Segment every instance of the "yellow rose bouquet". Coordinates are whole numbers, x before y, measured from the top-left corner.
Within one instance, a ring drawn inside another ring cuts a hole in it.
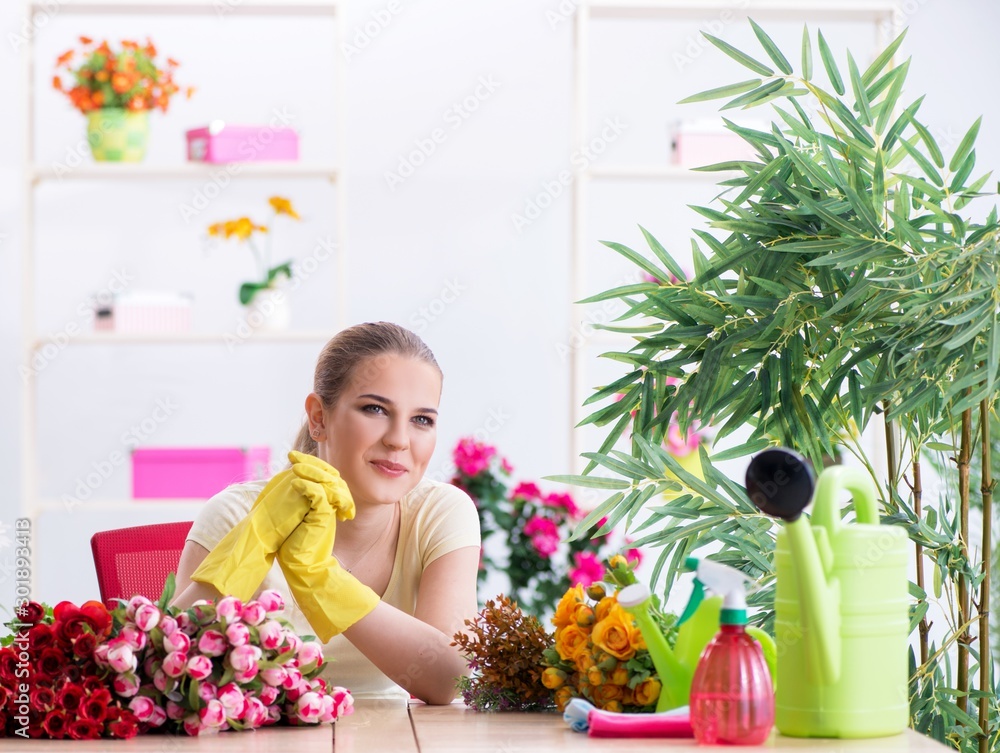
[[[635,582],[630,561],[619,554],[608,561],[606,580],[615,589],[611,594],[603,583],[595,583],[585,589],[581,583],[571,588],[561,598],[552,621],[556,628],[553,646],[543,652],[542,684],[554,693],[554,702],[561,711],[572,698],[583,698],[599,708],[611,711],[654,712],[660,694],[661,684],[641,632],[631,616],[617,601],[617,589]],[[677,636],[676,615],[662,613],[657,606],[653,612],[669,645],[673,645]]]

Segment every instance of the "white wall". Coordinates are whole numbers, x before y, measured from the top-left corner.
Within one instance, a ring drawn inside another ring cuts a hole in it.
[[[557,349],[573,340],[569,303],[570,206],[565,190],[532,224],[516,230],[511,218],[570,164],[571,26],[556,1],[514,0],[486,4],[398,0],[400,12],[358,53],[334,50],[332,21],[246,18],[79,17],[57,12],[38,33],[36,161],[45,166],[64,161],[83,136],[83,119],[49,86],[50,62],[82,32],[100,38],[153,37],[160,50],[180,60],[179,81],[199,87],[192,101],[176,100],[167,116],[154,116],[149,164],[171,164],[181,160],[183,131],[216,118],[245,123],[265,123],[276,109],[291,113],[302,136],[303,159],[323,164],[331,158],[333,66],[347,67],[348,322],[388,319],[415,328],[435,351],[446,375],[439,446],[432,468],[444,474],[455,439],[480,429],[512,460],[521,479],[567,472],[568,362]],[[41,492],[52,497],[70,494],[96,463],[123,447],[122,434],[167,398],[177,406],[146,444],[267,445],[280,452],[295,432],[319,343],[300,345],[221,347],[68,347],[40,374],[39,444],[44,470]],[[80,320],[78,306],[123,267],[141,288],[185,289],[197,296],[196,330],[231,331],[239,319],[235,288],[253,268],[241,249],[205,249],[206,223],[261,207],[272,192],[291,196],[307,221],[281,229],[277,242],[300,259],[334,229],[334,191],[318,181],[235,181],[199,215],[186,221],[180,209],[204,186],[184,180],[141,185],[66,181],[38,189],[39,329],[56,334]],[[698,28],[713,28],[740,47],[753,39],[744,24],[717,11],[670,22],[604,22],[593,28],[589,135],[608,117],[628,125],[600,159],[616,162],[666,161],[668,121],[713,112],[710,106],[681,111],[671,103],[695,91],[746,77],[737,66],[698,39]],[[0,477],[9,480],[0,507],[0,602],[9,603],[14,559],[4,540],[19,509],[21,482],[21,264],[23,101],[15,36],[26,26],[22,11],[8,2],[0,7],[0,96],[7,106],[0,132],[0,417]],[[988,87],[1000,61],[995,36],[1000,9],[983,3],[908,0],[906,54],[914,54],[908,96],[929,95],[920,113],[951,149],[978,114],[985,114],[978,153],[982,167],[1000,164],[995,127],[1000,112]],[[613,280],[619,269],[598,239],[638,243],[640,222],[672,247],[684,249],[693,217],[683,205],[712,196],[710,184],[596,184],[586,231],[591,293]],[[87,541],[92,530],[166,518],[135,503],[135,514],[89,514],[85,506],[40,520],[34,563],[40,600],[83,599],[96,595]],[[293,327],[333,329],[334,269],[324,264],[296,295]],[[438,127],[446,138],[410,178],[391,188],[385,175]],[[873,34],[856,25],[822,24],[835,48],[870,49]],[[383,0],[353,0],[346,18],[349,39],[388,4]],[[129,473],[122,467],[94,495],[114,498],[128,493]],[[800,23],[766,22],[795,55]],[[420,313],[450,288],[462,291],[432,322]],[[475,110],[459,121],[452,107],[478,94]],[[604,366],[594,368],[591,385],[605,378]]]

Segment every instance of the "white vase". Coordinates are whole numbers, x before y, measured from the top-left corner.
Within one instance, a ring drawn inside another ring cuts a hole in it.
[[[250,303],[246,308],[246,322],[254,331],[267,332],[273,332],[284,331],[288,329],[291,321],[291,315],[288,293],[281,288],[269,288],[256,293]]]

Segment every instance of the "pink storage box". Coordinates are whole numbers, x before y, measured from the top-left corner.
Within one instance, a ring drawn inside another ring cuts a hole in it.
[[[177,293],[164,293],[145,291],[128,291],[115,296],[111,306],[100,306],[95,310],[94,331],[107,331],[123,333],[181,333],[190,332],[192,328],[192,307],[193,301],[190,295]]]
[[[754,148],[733,132],[725,128],[722,121],[687,121],[679,123],[674,127],[672,140],[674,164],[686,167],[696,167],[723,162],[756,159]],[[758,124],[739,124],[762,130]],[[770,127],[765,125],[764,130],[769,131]]]
[[[188,161],[219,164],[223,163],[276,160],[297,161],[299,156],[298,135],[293,128],[267,126],[240,126],[226,125],[220,121],[215,121],[208,126],[186,131]]]
[[[137,499],[180,499],[193,498],[206,500],[231,484],[246,481],[266,478],[269,471],[270,447],[252,447],[248,448],[139,448],[132,451],[133,497]]]

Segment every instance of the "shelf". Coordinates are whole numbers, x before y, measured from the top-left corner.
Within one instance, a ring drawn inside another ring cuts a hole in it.
[[[286,3],[276,0],[152,0],[145,2],[138,0],[63,0],[58,3],[58,13],[93,14],[119,14],[140,15],[145,14],[178,15],[189,14],[193,15],[210,14],[223,18],[232,14],[249,15],[319,15],[333,16],[338,14],[340,3],[333,0],[290,0]],[[34,0],[30,5],[32,13],[51,13],[53,2],[43,0]]]
[[[276,332],[260,331],[245,335],[235,331],[222,333],[134,333],[92,332],[82,333],[70,338],[67,345],[150,345],[173,344],[228,344],[231,340],[240,345],[251,343],[293,343],[326,342],[336,333],[333,329],[329,331],[296,331]],[[31,351],[36,352],[49,343],[41,338],[36,338],[31,344]]]
[[[221,171],[234,178],[310,178],[327,179],[335,183],[338,179],[338,170],[330,167],[319,167],[296,163],[245,162],[220,164],[196,163],[186,163],[178,165],[154,166],[141,163],[96,163],[76,168],[64,168],[36,166],[29,171],[29,179],[33,182],[75,180],[124,180],[147,179],[155,180],[172,179],[210,178]]]
[[[738,15],[751,15],[757,18],[775,15],[816,18],[827,16],[845,20],[853,18],[866,19],[876,18],[893,13],[898,8],[894,0],[812,0],[770,0],[763,2],[752,2],[742,9],[734,7],[732,0],[705,0],[695,3],[690,0],[599,0],[583,5],[594,18],[676,17],[683,14],[702,20],[706,13],[717,12]]]
[[[612,166],[596,166],[584,172],[587,177],[598,179],[641,180],[689,180],[715,183],[720,179],[728,179],[742,174],[734,171],[716,172],[701,172],[679,165],[626,166]]]
[[[46,498],[38,501],[34,508],[35,513],[59,513],[71,515],[80,512],[120,512],[125,510],[163,513],[175,512],[193,516],[207,500],[185,498],[179,499],[95,499],[81,500],[78,505],[69,505],[61,499]]]

